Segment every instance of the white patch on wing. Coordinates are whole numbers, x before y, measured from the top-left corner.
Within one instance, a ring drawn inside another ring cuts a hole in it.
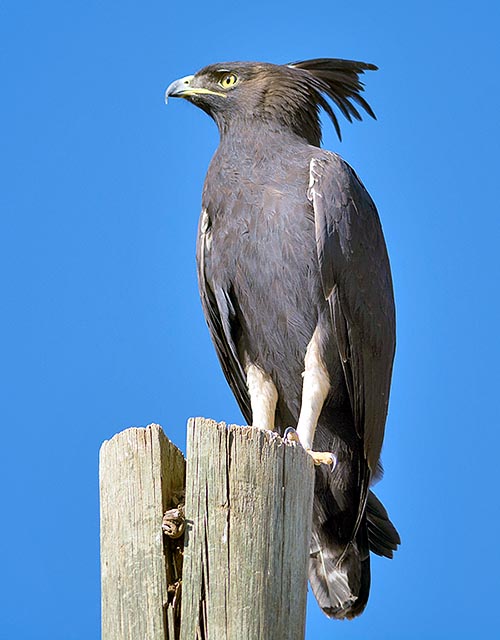
[[[255,364],[251,364],[246,367],[247,384],[250,397],[252,413],[252,426],[263,429],[270,430],[274,430],[275,414],[278,397],[278,392],[270,376]]]
[[[322,194],[317,190],[317,184],[320,173],[321,164],[319,160],[315,158],[310,160],[309,171],[309,181],[307,193],[307,197],[312,203],[315,197],[321,198]]]
[[[301,443],[305,449],[312,449],[315,431],[319,417],[330,388],[330,382],[327,370],[320,353],[320,342],[319,329],[317,326],[307,348],[304,360],[305,368],[303,375],[303,384],[301,410],[297,427],[297,432]]]
[[[207,210],[204,208],[202,212],[200,224],[200,230],[203,237],[203,241],[207,249],[210,250],[212,237],[211,230],[211,221]]]
[[[307,196],[310,201],[312,201],[312,190],[315,184],[316,180],[314,173],[314,165],[315,159],[313,158],[310,163],[309,180],[308,188],[307,192]]]

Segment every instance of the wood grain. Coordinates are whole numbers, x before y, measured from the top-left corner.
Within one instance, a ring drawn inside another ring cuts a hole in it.
[[[179,632],[179,621],[175,609],[174,595],[181,568],[179,560],[182,556],[182,540],[164,540],[162,529],[162,517],[166,510],[177,505],[184,488],[185,465],[183,455],[168,439],[158,425],[150,425],[146,428],[130,428],[116,435],[110,440],[103,443],[100,452],[101,567],[102,595],[102,640],[176,640]]]
[[[286,444],[276,434],[248,427],[229,426],[200,418],[189,421],[186,485],[186,524],[181,617],[181,640],[304,640],[307,582],[314,479],[313,461],[299,445]]]

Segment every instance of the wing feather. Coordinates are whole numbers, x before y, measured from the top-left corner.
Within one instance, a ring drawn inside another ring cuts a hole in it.
[[[317,248],[324,294],[330,304],[335,332],[354,417],[355,427],[359,437],[363,439],[365,454],[371,473],[375,474],[383,440],[395,346],[395,315],[390,267],[379,218],[374,204],[353,170],[336,154],[323,151],[321,156],[311,160],[309,196],[314,208]]]
[[[216,352],[226,379],[248,424],[251,424],[251,409],[250,400],[246,383],[246,376],[242,364],[239,359],[233,337],[233,325],[235,321],[235,314],[231,299],[230,292],[225,290],[221,286],[212,288],[207,278],[205,266],[205,235],[198,230],[197,262],[200,297],[205,317]]]

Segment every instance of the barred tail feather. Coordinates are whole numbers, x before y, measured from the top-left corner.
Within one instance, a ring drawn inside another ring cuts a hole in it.
[[[400,543],[400,538],[384,507],[375,495],[369,491],[366,509],[354,540],[344,546],[339,545],[332,530],[313,522],[309,568],[309,579],[312,590],[320,607],[328,617],[340,619],[351,619],[361,614],[367,604],[370,588],[370,551],[390,559]]]
[[[359,528],[356,540],[350,543],[342,550],[325,531],[313,530],[311,548],[309,568],[309,578],[311,587],[320,607],[328,617],[340,619],[352,618],[362,613],[368,600],[370,585],[370,564],[366,524],[364,519]]]

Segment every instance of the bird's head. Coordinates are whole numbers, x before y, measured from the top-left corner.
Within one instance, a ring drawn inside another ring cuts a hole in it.
[[[208,113],[216,122],[222,134],[243,122],[251,122],[254,128],[259,121],[265,129],[288,130],[301,137],[311,144],[319,146],[321,141],[320,107],[324,109],[331,118],[340,140],[341,134],[337,117],[328,99],[329,98],[350,122],[354,118],[360,120],[361,116],[354,103],[363,108],[370,116],[375,117],[369,105],[360,94],[364,88],[358,77],[366,70],[376,70],[375,66],[367,63],[336,59],[315,59],[284,65],[244,62],[221,63],[204,67],[194,75],[187,76],[173,82],[166,91],[166,99],[173,97],[185,98]]]

